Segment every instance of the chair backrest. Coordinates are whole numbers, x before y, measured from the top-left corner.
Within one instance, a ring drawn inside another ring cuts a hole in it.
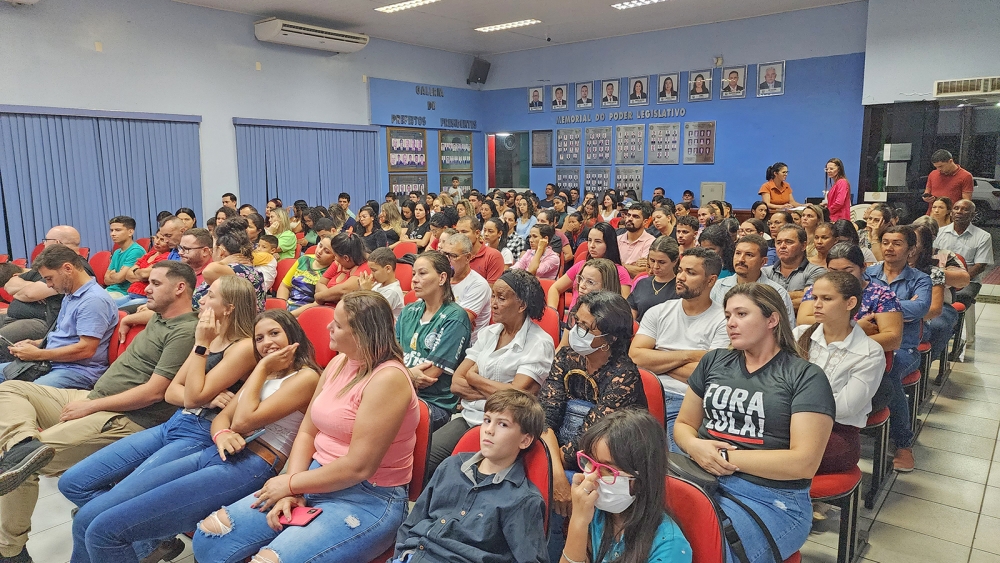
[[[885,353],[886,363],[885,373],[889,373],[892,368],[894,357],[894,351],[887,351],[883,353]]]
[[[89,255],[90,255],[90,251],[89,247],[78,247],[78,254],[86,259],[88,259]]]
[[[112,253],[109,251],[101,251],[94,254],[89,260],[90,265],[95,274],[96,281],[103,287],[105,287],[104,278],[110,264]]]
[[[416,243],[411,241],[405,241],[397,244],[393,248],[394,253],[397,258],[401,258],[407,254],[416,254],[418,249]]]
[[[40,243],[35,246],[30,255],[30,261],[33,262],[37,256],[45,247],[44,243]]]
[[[554,342],[554,346],[558,346],[561,338],[559,318],[559,313],[551,307],[545,307],[542,318],[538,321],[534,321],[551,336]]]
[[[276,292],[280,286],[285,276],[295,263],[297,261],[293,258],[287,258],[285,259],[278,260],[276,267],[276,276],[271,288],[270,288],[272,292]]]
[[[145,325],[135,325],[137,326],[132,326],[126,336],[125,341],[120,343],[118,349],[118,356],[120,357],[136,337],[145,327]]]
[[[335,355],[334,351],[330,349],[330,336],[327,327],[332,322],[335,308],[323,306],[316,306],[303,311],[298,320],[306,335],[315,349],[317,362],[324,369]]]
[[[118,311],[118,322],[111,337],[108,348],[108,365],[110,366],[118,357],[121,350],[121,347],[118,341],[119,335],[118,331],[122,321],[127,314],[123,311]]]
[[[287,302],[283,299],[276,298],[272,297],[267,297],[265,303],[265,310],[278,309],[287,309]]]
[[[412,288],[412,274],[413,270],[411,264],[397,263],[395,271],[395,275],[400,284],[400,288],[404,293],[409,292]]]
[[[0,301],[6,304],[11,304],[14,298],[4,289],[0,286]]]
[[[428,470],[431,434],[431,426],[429,408],[423,400],[418,400],[420,416],[416,430],[416,439],[413,454],[413,464],[412,475],[408,493],[410,501],[416,501],[430,476]]]
[[[578,263],[582,260],[585,261],[588,255],[588,242],[581,242],[576,251],[574,255],[574,265]]]
[[[609,222],[609,223],[613,228],[617,229],[619,226],[621,218],[617,216],[612,218]]]
[[[550,453],[544,443],[540,440],[535,440],[522,457],[528,480],[538,488],[545,502],[544,519],[544,526],[547,534],[552,496],[552,475]],[[465,433],[459,441],[452,454],[475,452],[480,451],[480,434],[481,426],[476,426]]]
[[[5,254],[0,254],[0,263],[5,263],[9,261],[9,255]]]
[[[639,368],[639,371],[644,394],[646,398],[648,410],[653,417],[659,421],[661,425],[665,425],[665,398],[662,384],[658,378],[652,373],[647,370]]]
[[[404,296],[404,305],[408,305],[417,301],[417,297],[414,290],[410,289]]]
[[[150,249],[151,239],[147,237],[143,237],[135,240],[135,242],[139,244],[142,248],[148,251]]]
[[[715,507],[714,501],[700,488],[684,479],[672,476],[666,476],[666,505],[692,549],[692,563],[722,563],[725,559],[722,528]]]

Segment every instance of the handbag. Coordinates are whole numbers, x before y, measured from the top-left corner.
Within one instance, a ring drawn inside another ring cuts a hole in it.
[[[16,359],[3,367],[3,373],[4,379],[8,381],[15,380],[31,382],[50,372],[52,368],[51,362],[46,360],[40,361],[28,361]]]
[[[749,559],[742,544],[742,540],[736,532],[731,520],[715,500],[716,495],[720,495],[735,503],[754,520],[757,525],[762,531],[774,557],[775,563],[782,563],[783,559],[779,549],[773,537],[765,524],[756,513],[745,504],[734,496],[719,487],[718,478],[704,469],[688,456],[680,454],[670,453],[668,457],[668,474],[686,480],[702,489],[712,500],[713,506],[719,518],[725,539],[731,549],[736,559],[742,563],[749,563]]]
[[[592,392],[592,401],[574,398],[567,400],[562,424],[556,434],[560,444],[566,444],[578,438],[582,432],[585,420],[597,402],[598,394],[597,383],[587,372],[581,369],[572,369],[565,374],[563,382],[567,395],[569,394],[569,381],[572,375],[583,377],[590,387]]]

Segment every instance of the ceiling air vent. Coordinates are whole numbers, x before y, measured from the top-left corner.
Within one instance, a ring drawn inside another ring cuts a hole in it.
[[[935,81],[934,88],[934,98],[966,98],[972,96],[978,96],[987,95],[1000,96],[1000,77],[979,77],[975,78]]]
[[[340,53],[353,53],[367,45],[369,39],[368,35],[330,29],[311,25],[284,20],[272,17],[255,23],[255,35],[258,40],[262,41]]]

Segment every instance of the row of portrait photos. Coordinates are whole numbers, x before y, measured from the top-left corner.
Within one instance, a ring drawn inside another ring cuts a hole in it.
[[[572,93],[569,84],[560,84],[527,88],[528,112],[543,112],[547,106],[553,111],[577,110],[600,108],[617,108],[622,106],[621,97],[625,98],[627,106],[648,106],[651,98],[659,105],[680,102],[680,72],[637,76],[627,78],[627,91],[621,92],[622,78],[574,83]],[[785,61],[757,64],[756,97],[783,96],[785,87]],[[747,65],[722,67],[719,95],[720,99],[740,99],[746,96]],[[690,102],[713,100],[714,80],[713,68],[689,71],[685,98]],[[656,90],[650,94],[649,85],[652,78]]]

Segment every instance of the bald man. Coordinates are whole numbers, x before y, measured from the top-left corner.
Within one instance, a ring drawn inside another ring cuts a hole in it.
[[[63,295],[48,287],[38,272],[32,269],[9,280],[3,288],[14,298],[5,315],[0,316],[0,362],[9,362],[15,359],[8,349],[9,343],[16,343],[25,340],[37,340],[44,337],[57,316],[61,306]],[[73,226],[60,225],[50,228],[42,242],[46,247],[53,245],[63,245],[78,251],[80,242],[80,234]],[[95,275],[87,263],[85,269],[90,276]]]

